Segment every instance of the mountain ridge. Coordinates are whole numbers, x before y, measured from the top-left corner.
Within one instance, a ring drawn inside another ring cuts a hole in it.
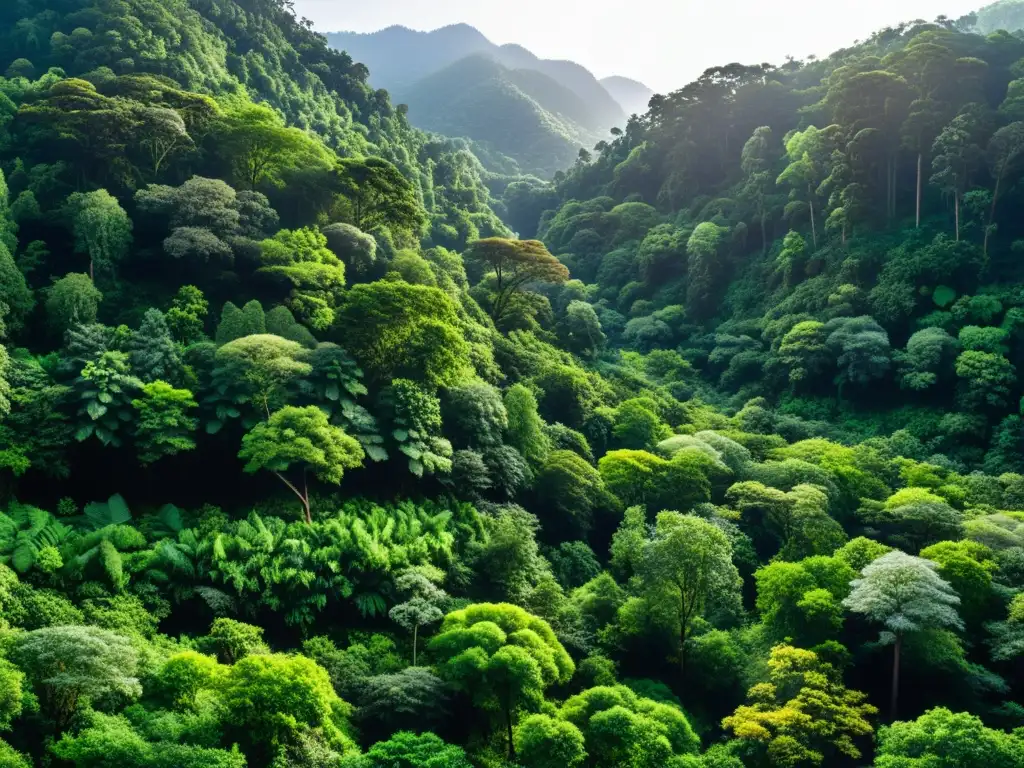
[[[645,111],[649,88],[633,81],[618,89],[628,107],[624,107],[588,69],[573,61],[540,58],[523,46],[512,42],[498,46],[469,24],[455,24],[422,32],[397,24],[372,33],[326,33],[329,45],[342,50],[368,68],[373,86],[387,90],[396,102],[409,106],[409,120],[423,129],[485,142],[511,157],[530,173],[549,176],[574,162],[580,150],[607,138],[611,129],[624,126],[629,114]],[[518,137],[507,129],[513,125],[526,134]],[[465,95],[468,87],[478,96],[476,102]],[[500,69],[484,65],[480,57],[485,57]]]
[[[463,22],[430,30],[417,30],[401,25],[391,25],[375,32],[365,33],[340,31],[325,33],[330,46],[342,49],[369,68],[374,86],[399,94],[418,80],[436,72],[464,57],[475,53],[486,52],[510,69],[536,69],[558,81],[592,103],[606,125],[600,127],[606,129],[624,121],[627,111],[602,85],[600,80],[582,64],[566,59],[544,59],[518,43],[495,44],[475,27]],[[403,53],[413,59],[406,67],[396,64],[397,59],[387,45],[401,45]],[[380,43],[383,39],[385,45],[383,51]]]

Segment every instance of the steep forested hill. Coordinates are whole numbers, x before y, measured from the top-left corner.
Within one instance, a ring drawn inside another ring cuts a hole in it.
[[[1024,425],[1019,414],[1024,277],[1021,273],[1024,41],[1004,33],[982,38],[944,22],[895,28],[822,61],[767,67],[725,66],[662,98],[546,184],[488,147],[419,132],[359,65],[294,17],[288,0],[14,0],[0,13],[0,768],[1005,768],[1024,766]],[[498,71],[538,108],[558,81]]]
[[[406,98],[411,120],[424,129],[448,135],[469,136],[493,146],[495,150],[516,160],[525,171],[548,176],[572,164],[582,146],[592,146],[602,134],[583,129],[581,119],[587,119],[588,111],[583,101],[551,78],[532,70],[509,70],[484,54],[465,58],[418,82]]]
[[[939,25],[920,24],[882,31],[873,40],[819,62],[775,68],[734,65],[709,70],[696,83],[652,102],[652,110],[557,180],[562,206],[544,215],[539,237],[585,284],[613,341],[632,347],[674,346],[736,404],[764,396],[789,415],[832,425],[825,432],[869,435],[903,426],[922,443],[922,456],[938,453],[959,466],[998,473],[1022,470],[1016,323],[1023,231],[1020,216],[1024,146],[1021,100],[1024,42],[1001,31],[985,38]],[[673,307],[679,311],[674,326],[660,319]]]

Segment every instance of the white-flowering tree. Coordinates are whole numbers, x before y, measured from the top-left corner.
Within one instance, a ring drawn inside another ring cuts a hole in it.
[[[891,717],[895,720],[897,713],[901,646],[904,635],[927,629],[950,628],[963,629],[963,624],[955,608],[960,604],[960,599],[950,585],[938,575],[936,564],[928,560],[908,555],[900,551],[892,551],[878,558],[864,568],[860,578],[851,582],[852,592],[843,603],[848,609],[884,626],[880,639],[884,643],[894,645],[894,656],[891,699]]]

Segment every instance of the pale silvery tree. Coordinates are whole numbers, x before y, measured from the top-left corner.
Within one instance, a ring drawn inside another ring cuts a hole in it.
[[[963,629],[963,624],[955,608],[960,604],[960,599],[948,583],[939,576],[935,562],[909,555],[897,550],[888,553],[878,558],[864,568],[860,578],[851,582],[852,591],[843,606],[884,626],[880,639],[882,643],[894,645],[894,657],[891,696],[891,717],[895,720],[897,713],[901,646],[905,634],[929,629],[950,628]]]
[[[408,631],[413,632],[413,666],[416,666],[419,627],[434,623],[443,618],[444,614],[440,607],[448,597],[447,593],[419,572],[409,571],[397,577],[395,585],[399,592],[409,595],[409,599],[391,609],[389,613],[390,618]]]

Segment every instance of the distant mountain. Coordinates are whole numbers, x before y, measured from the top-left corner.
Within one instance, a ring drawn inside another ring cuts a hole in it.
[[[1024,29],[1024,0],[1000,0],[960,20],[961,25],[965,28],[986,35],[1001,29],[1013,32]]]
[[[434,73],[467,56],[490,52],[497,47],[475,28],[465,24],[456,24],[425,33],[400,26],[393,26],[371,33],[337,32],[326,34],[330,46],[347,52],[356,61],[363,63],[369,68],[372,85],[394,93],[404,90],[423,77]]]
[[[604,87],[624,110],[627,116],[635,114],[641,115],[647,113],[649,101],[655,92],[642,83],[625,77],[617,76],[611,76],[601,80],[600,84]]]
[[[468,56],[486,54],[509,69],[528,69],[546,75],[574,93],[588,106],[590,113],[588,129],[605,131],[623,124],[626,117],[625,111],[589,70],[573,62],[541,59],[522,46],[510,44],[500,46],[493,43],[474,27],[464,24],[457,24],[424,33],[399,26],[394,26],[369,34],[345,32],[327,33],[330,46],[343,50],[370,69],[370,83],[391,92],[401,102],[416,82]]]
[[[573,62],[541,59],[518,44],[496,45],[470,25],[458,24],[423,33],[396,25],[371,34],[341,32],[327,34],[329,45],[346,51],[353,59],[369,67],[371,84],[389,90],[395,103],[408,103],[410,120],[418,127],[485,142],[519,162],[524,170],[548,175],[574,161],[580,147],[589,147],[606,136],[611,128],[625,126],[627,111],[589,70]],[[512,125],[527,132],[518,138],[509,130]]]
[[[452,136],[466,136],[489,145],[498,152],[516,160],[524,171],[546,176],[573,163],[581,147],[593,146],[598,136],[580,126],[590,114],[587,105],[575,94],[548,76],[536,71],[509,69],[486,54],[476,54],[462,59],[418,81],[401,100],[409,105],[409,117],[418,127]]]

